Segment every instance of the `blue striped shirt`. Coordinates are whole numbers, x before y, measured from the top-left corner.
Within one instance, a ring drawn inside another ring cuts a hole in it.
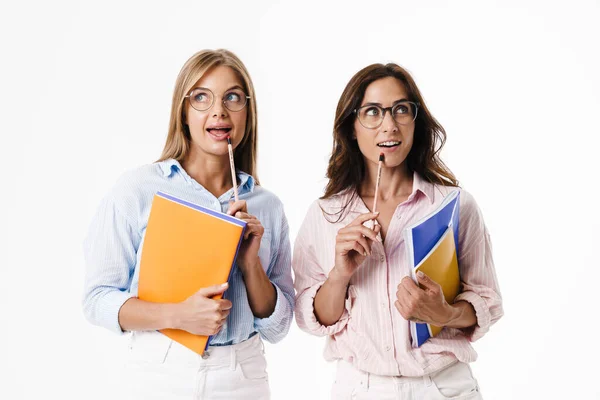
[[[130,298],[137,296],[140,264],[146,227],[154,194],[158,191],[225,213],[233,196],[233,188],[217,198],[188,175],[176,160],[168,160],[137,168],[124,174],[101,203],[84,241],[84,251],[86,267],[83,301],[84,314],[89,321],[117,333],[123,333],[118,321],[119,308]],[[279,341],[287,334],[293,317],[294,293],[291,271],[291,254],[287,222],[281,202],[276,196],[255,183],[251,175],[238,171],[239,198],[247,202],[248,212],[258,218],[265,229],[258,255],[268,277],[276,289],[277,300],[274,312],[267,318],[255,318],[248,303],[246,288],[240,270],[234,266],[229,288],[224,295],[233,305],[226,322],[219,333],[213,336],[210,345],[229,345],[239,343],[258,333],[266,340],[272,343]]]

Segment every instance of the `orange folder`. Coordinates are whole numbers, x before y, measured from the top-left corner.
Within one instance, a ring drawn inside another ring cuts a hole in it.
[[[145,236],[141,259],[138,296],[141,300],[160,303],[174,303],[183,301],[201,288],[224,283],[228,280],[242,239],[246,223],[234,217],[185,201],[159,191],[154,197]],[[192,334],[184,330],[165,329],[160,332],[199,354],[203,354],[211,338]]]

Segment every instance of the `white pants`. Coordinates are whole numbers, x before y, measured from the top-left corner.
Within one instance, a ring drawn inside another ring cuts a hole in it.
[[[348,362],[341,360],[337,364],[336,380],[332,389],[332,400],[368,400],[372,399],[383,400],[439,400],[452,399],[469,400],[482,399],[477,382],[474,378],[468,364],[457,362],[440,371],[420,377],[397,377],[376,375],[357,370]]]
[[[209,356],[204,359],[199,355],[176,342],[157,332],[134,332],[131,341],[128,360],[125,367],[123,386],[126,390],[126,399],[187,399],[201,400],[205,399],[218,400],[222,399],[233,400],[241,399],[264,400],[270,399],[270,393],[263,344],[258,334],[244,342],[229,346],[209,346],[208,350]]]

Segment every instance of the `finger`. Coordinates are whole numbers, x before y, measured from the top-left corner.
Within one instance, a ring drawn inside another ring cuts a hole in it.
[[[336,246],[336,252],[341,255],[344,256],[351,252],[351,251],[355,251],[361,255],[366,256],[366,251],[358,242],[354,241],[348,241],[340,243]]]
[[[412,296],[419,290],[418,286],[415,283],[410,277],[404,277],[401,282],[398,289],[403,288]]]
[[[363,236],[367,237],[372,240],[374,241],[378,241],[377,233],[373,230],[363,225],[359,225],[357,226],[351,226],[353,227],[347,231],[351,232],[355,232],[358,231]]]
[[[239,219],[250,221],[252,220],[256,220],[258,219],[254,216],[246,212],[241,211],[237,211],[234,216]]]
[[[197,293],[198,294],[208,298],[224,293],[227,289],[228,288],[228,284],[227,282],[220,285],[215,285],[199,289]]]
[[[369,244],[369,241],[358,232],[356,232],[356,233],[344,235],[340,238],[341,241],[348,242],[356,242],[360,244],[367,252],[368,255],[372,254],[371,253],[371,246],[372,240]]]
[[[381,225],[377,224],[376,224],[373,230],[376,236],[377,235],[380,233],[381,229]]]
[[[421,271],[417,271],[417,279],[419,283],[420,284],[427,290],[436,290],[441,286],[436,282],[431,279],[431,278]]]
[[[262,237],[264,233],[264,228],[260,222],[256,223],[247,223],[246,227],[247,227],[246,231],[244,235],[244,239],[246,239],[251,235],[258,237]]]
[[[219,309],[224,311],[225,310],[229,310],[232,308],[232,304],[230,300],[224,299],[218,299],[220,300],[216,300],[219,304]]]
[[[247,204],[245,200],[239,200],[235,202],[230,202],[230,204],[227,213],[229,215],[234,215],[239,211],[243,212],[247,212]]]
[[[351,250],[355,251],[361,255],[366,257],[368,255],[367,251],[361,244],[357,242],[353,242],[352,244],[352,248]]]
[[[403,285],[399,285],[397,293],[397,298],[400,303],[403,304],[407,303],[412,297],[412,292]]]
[[[364,222],[375,219],[379,216],[379,212],[374,212],[376,213],[368,213],[362,214],[349,224],[349,226],[362,225]]]

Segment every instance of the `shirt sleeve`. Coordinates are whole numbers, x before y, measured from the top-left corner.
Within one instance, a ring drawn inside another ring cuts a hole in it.
[[[461,194],[459,232],[459,261],[462,291],[454,301],[466,301],[472,305],[476,314],[477,324],[473,327],[462,330],[470,341],[475,341],[482,337],[494,323],[498,321],[503,315],[502,299],[496,274],[492,254],[491,241],[480,210],[472,196],[463,190]]]
[[[321,211],[318,203],[314,203],[308,213],[296,238],[292,263],[295,276],[296,302],[296,320],[299,328],[313,335],[321,336],[334,335],[342,331],[347,325],[350,315],[350,311],[353,299],[352,290],[348,290],[349,294],[345,302],[345,308],[340,318],[335,324],[328,326],[323,325],[317,320],[314,310],[314,300],[318,291],[325,282],[328,276],[317,260],[315,242],[319,240],[318,218]]]
[[[281,216],[281,226],[278,243],[269,266],[267,270],[267,274],[276,291],[276,304],[273,312],[268,318],[254,318],[254,325],[262,337],[270,343],[275,343],[283,339],[289,331],[293,317],[293,313],[295,301],[294,296],[294,290],[291,272],[291,247],[289,237],[289,229],[286,217],[282,209]]]
[[[134,297],[129,291],[136,260],[136,252],[139,245],[140,237],[131,225],[119,211],[113,198],[107,197],[102,203],[92,221],[87,236],[84,241],[85,275],[83,299],[83,309],[85,317],[92,323],[106,328],[118,334],[123,334],[118,318],[120,308],[129,298]]]

